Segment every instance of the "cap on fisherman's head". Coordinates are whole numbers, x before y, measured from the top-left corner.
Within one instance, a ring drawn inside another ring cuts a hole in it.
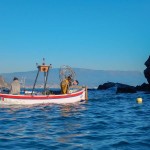
[[[71,76],[68,76],[68,79],[71,79]]]
[[[17,76],[16,78],[15,76],[13,80],[18,80]]]

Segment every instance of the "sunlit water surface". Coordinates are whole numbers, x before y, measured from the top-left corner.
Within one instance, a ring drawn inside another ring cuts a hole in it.
[[[131,94],[115,94],[115,91],[111,90],[104,91],[90,90],[89,93],[89,100],[86,102],[82,102],[74,104],[64,105],[57,105],[53,104],[49,105],[27,106],[9,106],[0,104],[0,149],[3,150],[11,149],[12,150],[22,150],[26,149],[30,150],[34,150],[38,149],[41,150],[60,149],[75,150],[79,149],[84,150],[98,150],[96,149],[105,150],[150,150],[150,94],[141,93]],[[143,104],[137,104],[136,102],[137,97],[143,97]]]

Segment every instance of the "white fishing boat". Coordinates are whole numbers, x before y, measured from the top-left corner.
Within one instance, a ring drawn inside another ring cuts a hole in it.
[[[1,104],[17,104],[22,105],[39,104],[49,104],[47,103],[63,104],[72,103],[79,102],[79,101],[87,99],[87,89],[84,85],[84,87],[80,86],[75,86],[73,90],[73,87],[68,94],[46,94],[46,84],[47,82],[49,69],[51,68],[51,65],[45,65],[45,63],[41,64],[43,65],[37,65],[38,71],[33,88],[31,93],[26,93],[18,95],[8,94],[0,93],[0,100]],[[44,92],[40,94],[36,95],[34,91],[35,90],[35,86],[39,73],[40,72],[44,72]],[[62,71],[61,73],[61,78],[62,76]],[[64,70],[63,71],[64,73]]]
[[[86,88],[84,88],[82,89],[72,93],[67,94],[53,95],[20,95],[4,94],[0,94],[0,99],[2,105],[2,103],[9,104],[28,104],[26,105],[33,104],[46,104],[50,103],[61,104],[73,103],[78,102],[82,100],[85,100],[86,98]]]

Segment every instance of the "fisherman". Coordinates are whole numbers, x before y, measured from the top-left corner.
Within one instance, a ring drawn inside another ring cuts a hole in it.
[[[64,94],[68,94],[69,92],[69,87],[71,84],[71,80],[72,80],[70,76],[69,76],[63,80],[60,84],[61,88],[61,93]]]
[[[78,80],[74,80],[72,84],[73,85],[78,85],[79,84]]]
[[[79,84],[78,80],[74,80],[74,82],[69,75],[68,77],[63,80],[60,85],[61,87],[61,93],[64,94],[68,94],[69,92],[69,87],[73,85],[78,85]]]
[[[17,77],[14,77],[13,82],[11,84],[10,94],[19,95],[20,93],[20,85],[19,81]]]

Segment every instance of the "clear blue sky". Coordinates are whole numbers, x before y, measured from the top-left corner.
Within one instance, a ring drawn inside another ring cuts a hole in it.
[[[43,57],[45,58],[47,63],[51,63],[55,69],[64,64],[79,68],[87,68],[99,70],[137,70],[142,72],[145,68],[144,63],[150,54],[150,0],[0,0],[0,73],[11,72],[30,71],[36,69],[36,62],[41,63]]]

